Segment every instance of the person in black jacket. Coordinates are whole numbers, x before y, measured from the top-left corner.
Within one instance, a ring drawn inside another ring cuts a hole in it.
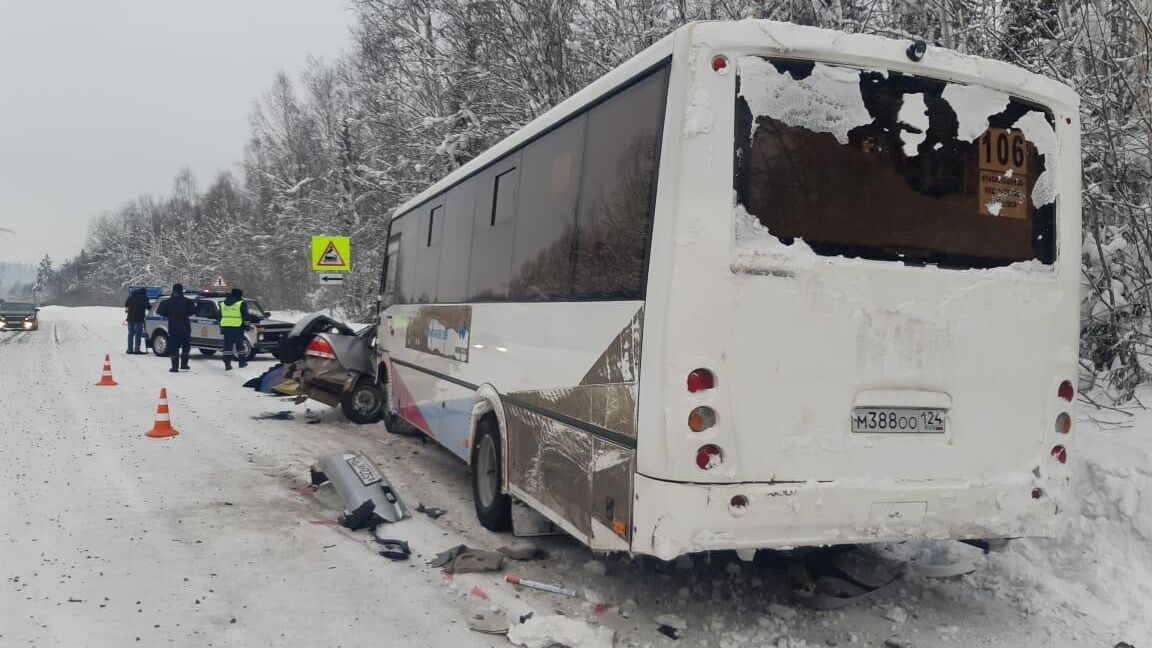
[[[141,354],[146,353],[140,349],[142,340],[146,337],[145,328],[145,317],[150,303],[143,288],[138,288],[130,294],[124,305],[127,317],[128,333],[127,354]]]
[[[182,284],[173,284],[172,294],[166,301],[161,303],[157,310],[157,314],[167,318],[171,367],[170,372],[177,372],[181,369],[189,370],[189,358],[191,346],[191,326],[190,319],[195,311],[195,302],[184,297]]]

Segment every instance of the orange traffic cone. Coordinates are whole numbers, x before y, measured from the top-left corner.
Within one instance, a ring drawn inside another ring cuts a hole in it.
[[[162,388],[160,394],[159,403],[157,407],[155,423],[153,428],[146,433],[146,436],[154,438],[161,438],[175,436],[179,434],[171,425],[169,413],[166,388]]]
[[[110,356],[106,354],[100,380],[99,382],[94,385],[99,386],[115,386],[119,384],[113,379],[110,363]]]

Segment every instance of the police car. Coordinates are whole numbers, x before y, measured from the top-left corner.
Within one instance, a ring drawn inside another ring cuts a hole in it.
[[[223,348],[223,337],[219,324],[219,305],[229,293],[213,291],[187,291],[184,296],[195,303],[194,314],[191,318],[191,345],[198,348],[203,355],[210,356]],[[265,311],[255,300],[245,299],[251,318],[245,329],[245,337],[241,345],[241,355],[250,361],[258,352],[271,352],[293,327],[291,323],[270,319],[271,311]],[[145,319],[146,334],[153,352],[158,356],[167,356],[170,350],[167,319],[157,314],[160,305],[171,296],[164,293],[153,302]]]

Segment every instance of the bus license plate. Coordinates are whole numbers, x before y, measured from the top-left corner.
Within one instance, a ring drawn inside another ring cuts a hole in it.
[[[365,458],[359,455],[352,455],[346,459],[348,464],[356,474],[364,486],[368,486],[381,481],[382,477],[372,464],[368,462]]]
[[[857,407],[853,409],[851,420],[851,429],[853,433],[945,433],[946,410],[941,409]]]

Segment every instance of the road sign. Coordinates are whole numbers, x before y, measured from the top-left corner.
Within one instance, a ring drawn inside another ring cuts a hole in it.
[[[312,269],[317,271],[336,272],[346,272],[351,270],[350,241],[349,237],[333,236],[312,236],[311,255]]]
[[[218,274],[214,279],[210,286],[213,288],[224,288],[229,287],[223,276]]]
[[[345,275],[341,273],[319,273],[318,277],[321,285],[342,285],[345,280]]]

